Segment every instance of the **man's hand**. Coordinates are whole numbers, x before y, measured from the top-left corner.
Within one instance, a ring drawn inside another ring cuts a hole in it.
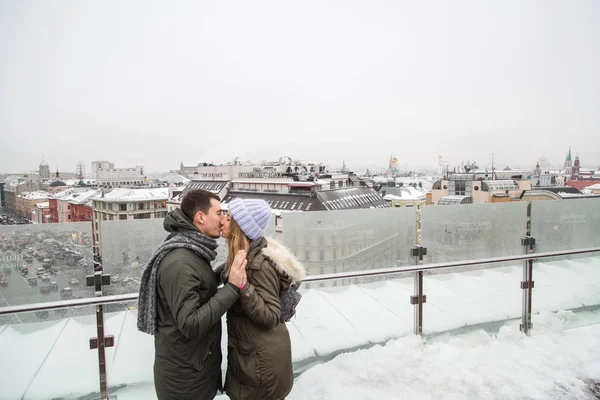
[[[236,256],[231,266],[229,274],[228,279],[232,284],[239,288],[246,282],[246,263],[247,265],[246,253],[244,250],[240,250]]]

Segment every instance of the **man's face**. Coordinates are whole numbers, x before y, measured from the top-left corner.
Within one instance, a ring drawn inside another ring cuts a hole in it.
[[[215,199],[210,200],[211,205],[207,213],[197,212],[195,217],[197,225],[201,232],[208,236],[212,238],[218,238],[220,234],[222,222],[224,217],[222,212],[220,202]]]

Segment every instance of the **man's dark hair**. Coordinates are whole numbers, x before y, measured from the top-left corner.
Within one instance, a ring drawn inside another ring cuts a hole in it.
[[[200,189],[193,189],[187,191],[182,198],[181,209],[185,216],[192,222],[197,212],[200,211],[206,214],[211,206],[210,200],[213,199],[220,201],[220,197],[212,192]]]

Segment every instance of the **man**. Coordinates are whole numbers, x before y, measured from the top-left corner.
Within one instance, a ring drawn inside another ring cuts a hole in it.
[[[210,265],[211,260],[215,260],[217,244],[215,239],[219,237],[223,219],[219,196],[203,190],[190,190],[183,196],[181,208],[168,213],[164,221],[164,227],[170,234],[155,252],[143,273],[140,289],[138,317],[138,329],[155,336],[154,384],[159,400],[194,400],[213,399],[221,388],[221,318],[239,298],[239,287],[243,287],[246,281],[245,264],[245,252],[240,252],[233,262],[227,284],[220,289]]]

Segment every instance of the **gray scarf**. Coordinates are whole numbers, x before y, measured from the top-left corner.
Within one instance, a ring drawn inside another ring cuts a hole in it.
[[[141,279],[138,306],[138,319],[137,324],[138,330],[149,334],[154,335],[156,331],[157,307],[157,273],[158,267],[164,258],[171,250],[179,248],[185,248],[193,251],[195,254],[209,262],[214,260],[217,254],[215,250],[218,246],[216,240],[208,237],[198,231],[186,230],[179,230],[168,235],[164,242],[158,247],[145,267]]]

